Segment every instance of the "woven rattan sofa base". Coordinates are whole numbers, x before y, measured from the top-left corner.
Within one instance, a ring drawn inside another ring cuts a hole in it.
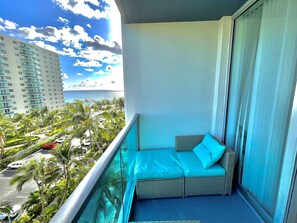
[[[211,177],[186,177],[185,180],[185,196],[204,195],[222,194],[223,196],[225,193],[225,176],[219,176],[215,177],[213,176]]]
[[[175,178],[173,179],[157,179],[137,180],[136,186],[136,190],[137,198],[140,199],[149,199],[158,198],[179,197],[183,197],[184,195],[184,178]]]
[[[224,168],[226,172],[225,176],[198,177],[185,177],[185,196],[198,195],[210,195],[215,194],[230,195],[232,192],[232,186],[233,176],[235,161],[235,153],[231,149],[227,148],[224,153],[222,157],[218,162]],[[176,136],[176,151],[181,152],[192,151],[194,146],[200,143],[203,139],[204,135],[194,135],[190,136]]]

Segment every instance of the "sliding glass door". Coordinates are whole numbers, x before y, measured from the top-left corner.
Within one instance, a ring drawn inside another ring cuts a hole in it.
[[[231,75],[227,125],[226,143],[237,152],[237,179],[239,184],[253,202],[257,204],[265,214],[267,222],[272,220],[274,214],[279,185],[279,182],[290,115],[296,80],[297,54],[297,0],[265,0],[257,2],[239,17],[235,21],[234,43],[233,45]]]

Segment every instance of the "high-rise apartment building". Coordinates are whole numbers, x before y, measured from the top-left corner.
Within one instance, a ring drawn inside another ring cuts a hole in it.
[[[6,35],[0,34],[0,112],[5,114],[24,113],[28,113],[33,109],[40,109],[44,106],[46,106],[50,109],[62,108],[64,105],[64,97],[60,63],[58,54],[42,48],[19,40]]]

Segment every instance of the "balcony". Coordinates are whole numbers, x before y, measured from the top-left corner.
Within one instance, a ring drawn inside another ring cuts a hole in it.
[[[44,103],[41,101],[30,101],[30,104],[33,105],[42,105]]]
[[[41,79],[41,77],[36,74],[30,74],[32,75],[28,74],[25,74],[24,77],[34,79]]]
[[[51,221],[52,223],[57,222],[130,222],[155,221],[190,220],[197,220],[210,223],[215,222],[261,222],[261,220],[249,207],[238,193],[234,191],[232,195],[228,196],[195,196],[184,198],[174,198],[141,200],[137,200],[134,195],[135,191],[135,184],[134,173],[136,153],[139,147],[139,115],[134,115],[131,120],[119,134],[90,171],[77,188],[68,199]]]
[[[13,101],[9,98],[0,98],[0,103],[3,102],[10,102]],[[4,96],[4,94],[1,94],[1,96]]]

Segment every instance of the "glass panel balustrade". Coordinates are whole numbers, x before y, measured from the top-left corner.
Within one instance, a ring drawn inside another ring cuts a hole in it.
[[[81,223],[88,222],[107,222],[111,223],[128,222],[129,214],[132,203],[135,185],[133,178],[133,172],[135,164],[135,159],[138,146],[138,115],[135,115],[132,119],[119,134],[101,157],[78,187],[73,193],[50,222],[77,222]],[[86,200],[79,200],[77,196],[80,196],[80,194],[84,194]],[[95,185],[91,185],[93,180]],[[83,192],[88,190],[89,186],[89,192]],[[97,173],[101,171],[101,175]]]

